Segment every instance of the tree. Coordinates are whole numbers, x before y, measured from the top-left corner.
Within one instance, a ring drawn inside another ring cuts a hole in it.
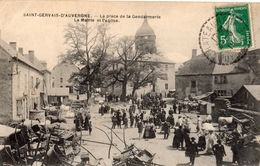
[[[153,78],[155,75],[155,70],[151,68],[152,64],[151,62],[148,66],[148,63],[144,65],[137,68],[138,64],[142,60],[144,56],[152,47],[146,46],[146,44],[149,45],[149,43],[142,43],[142,46],[137,47],[134,50],[134,46],[136,42],[134,38],[130,36],[126,36],[119,38],[119,39],[115,44],[114,49],[116,54],[115,57],[111,63],[117,65],[118,67],[109,71],[107,75],[108,75],[112,76],[115,81],[121,83],[122,87],[121,101],[125,101],[126,96],[127,84],[131,81],[133,81],[134,87],[134,91],[139,88],[154,80]],[[149,67],[149,70],[145,71],[142,70],[148,69]],[[134,77],[138,77],[139,78],[134,78]]]
[[[142,87],[144,87],[148,85],[148,83],[155,84],[157,80],[157,78],[161,78],[162,80],[163,73],[161,73],[160,68],[158,62],[148,62],[150,61],[145,62],[141,61],[143,62],[138,62],[137,66],[136,67],[132,77],[130,81],[131,81],[133,89],[132,90],[132,96],[136,95],[135,94],[135,91]]]
[[[258,56],[259,54],[259,50],[251,50],[253,51],[249,51],[246,56],[242,58],[237,64],[238,64],[237,67],[244,70],[244,72],[248,72],[249,74],[249,80],[247,81],[250,81],[249,84],[254,85],[259,85],[260,83],[260,63],[259,65],[260,57]]]
[[[74,86],[77,90],[87,94],[87,102],[91,95],[92,90],[102,84],[102,76],[101,71],[108,65],[103,65],[105,60],[109,54],[109,50],[110,44],[113,38],[113,37],[108,35],[108,31],[109,29],[108,24],[102,24],[94,26],[93,28],[88,26],[88,23],[84,24],[77,23],[79,24],[67,24],[65,28],[65,44],[67,44],[71,47],[69,48],[66,54],[63,54],[59,57],[62,62],[70,62],[78,66],[79,72],[72,73],[70,77],[69,82],[73,82]]]

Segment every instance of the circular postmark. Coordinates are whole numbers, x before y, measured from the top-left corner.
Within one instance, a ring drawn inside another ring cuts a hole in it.
[[[242,59],[247,53],[251,45],[251,39],[250,26],[246,24],[244,20],[238,16],[235,18],[231,18],[233,13],[221,13],[211,17],[205,21],[200,30],[199,37],[199,46],[203,54],[207,59],[213,63],[220,65],[227,65],[235,63]],[[234,19],[239,22],[239,26],[235,26],[227,21],[232,21]],[[237,31],[232,31],[235,29]]]

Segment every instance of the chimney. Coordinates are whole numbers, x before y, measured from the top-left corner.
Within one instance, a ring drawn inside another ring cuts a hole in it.
[[[15,50],[16,50],[16,42],[10,42],[10,46]]]
[[[47,70],[47,62],[45,61],[40,61],[40,62]]]
[[[21,54],[23,54],[23,48],[18,48],[18,52]]]
[[[215,59],[215,63],[219,64],[217,63],[224,63],[222,62],[224,61],[220,62],[219,55],[220,54],[216,53],[214,55]],[[221,52],[220,55],[221,56],[222,56]]]
[[[197,55],[197,49],[192,49],[192,58],[196,57]]]
[[[34,51],[33,50],[29,50],[28,53],[28,57],[30,62],[34,64]]]

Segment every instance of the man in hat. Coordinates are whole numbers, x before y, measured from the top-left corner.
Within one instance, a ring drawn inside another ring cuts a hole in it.
[[[183,138],[184,140],[183,135],[184,137],[183,132],[182,126],[179,126],[179,130],[178,128],[174,133],[175,134],[173,140],[173,147],[178,149],[181,145],[181,149],[185,149],[183,147]]]
[[[197,127],[196,128],[198,133],[201,129],[202,124],[200,116],[197,116]]]
[[[187,148],[185,154],[186,152],[186,155],[190,157],[190,165],[191,165],[193,166],[195,161],[196,154],[198,154],[198,149],[196,141],[195,143],[195,138],[193,137],[191,137],[191,141],[188,143]]]
[[[222,166],[223,158],[223,156],[226,156],[225,150],[223,145],[221,144],[221,140],[217,140],[217,144],[214,145],[212,149],[216,158],[216,165],[218,166]]]

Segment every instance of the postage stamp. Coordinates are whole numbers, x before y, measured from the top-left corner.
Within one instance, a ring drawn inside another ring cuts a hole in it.
[[[215,8],[215,12],[216,22],[217,32],[218,48],[221,50],[237,48],[250,48],[253,44],[251,27],[250,12],[250,8],[248,4],[237,6],[217,7]]]
[[[236,6],[220,7],[215,7],[215,15],[207,19],[203,24],[200,30],[199,35],[199,46],[202,52],[207,58],[211,62],[221,65],[229,65],[237,62],[241,60],[247,53],[249,48],[253,47],[253,33],[251,27],[250,8],[247,4],[245,5]]]

